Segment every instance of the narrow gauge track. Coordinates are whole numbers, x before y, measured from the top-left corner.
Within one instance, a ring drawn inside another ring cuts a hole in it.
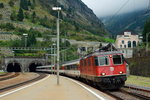
[[[20,73],[8,73],[0,75],[0,81],[2,81],[10,79],[16,77],[20,75]]]
[[[12,89],[17,88],[24,85],[37,81],[47,76],[46,74],[37,73],[39,74],[39,76],[33,79],[20,83],[10,86],[3,88],[0,89],[0,93],[7,91]]]

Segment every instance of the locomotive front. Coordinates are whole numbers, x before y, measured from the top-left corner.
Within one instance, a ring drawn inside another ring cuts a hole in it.
[[[126,80],[126,63],[124,59],[123,54],[119,53],[111,53],[113,54],[109,53],[111,54],[99,55],[98,55],[94,57],[95,63],[96,73],[98,84],[98,86],[99,84],[101,88],[102,87],[110,89],[117,89],[123,86]]]

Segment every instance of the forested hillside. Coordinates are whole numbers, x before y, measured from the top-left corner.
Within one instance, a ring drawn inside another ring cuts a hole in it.
[[[105,31],[104,25],[103,24],[96,16],[91,9],[90,9],[80,0],[1,0],[0,3],[0,17],[1,25],[4,26],[6,26],[2,24],[10,23],[16,28],[20,28],[24,30],[34,29],[41,32],[49,31],[52,35],[52,32],[54,35],[56,27],[56,22],[57,12],[52,10],[52,7],[57,6],[59,6],[63,9],[62,10],[60,14],[61,24],[61,35],[67,34],[68,35],[72,38],[73,38],[77,39],[76,35],[83,36],[86,38],[81,38],[81,40],[88,39],[86,40],[90,39],[90,34],[92,37],[92,34],[99,36],[108,36],[108,35]],[[2,30],[6,30],[4,27]],[[18,33],[18,29],[16,29],[17,31]]]
[[[137,11],[133,12],[120,15],[116,16],[111,17],[113,16],[103,18],[103,23],[104,23],[107,30],[111,32],[111,33],[115,35],[115,34],[119,34],[121,32],[125,30],[131,30],[137,33],[142,33],[143,31],[144,25],[146,21],[147,21],[150,16],[150,13],[146,13],[146,11],[144,10],[139,10],[141,11]]]
[[[93,12],[93,11],[86,6],[81,0],[0,0],[0,47],[24,47],[26,43],[27,48],[28,47],[48,47],[54,43],[56,41],[52,41],[52,39],[56,38],[56,25],[57,11],[53,11],[51,7],[58,6],[62,8],[62,9],[60,13],[60,42],[61,40],[60,48],[63,49],[66,47],[70,49],[68,49],[67,53],[73,54],[67,59],[72,59],[77,57],[76,52],[77,47],[75,46],[71,46],[69,42],[69,41],[66,40],[72,39],[80,41],[93,41],[112,42],[112,40],[104,38],[109,36],[107,32],[106,34],[106,31],[102,22],[97,17]],[[22,56],[20,55],[27,56],[33,56],[38,54],[41,55],[45,54],[47,52],[39,51],[15,51],[15,56]],[[28,34],[28,36],[23,36],[24,33]],[[16,37],[12,38],[6,38],[9,37],[15,36]],[[6,36],[4,35],[7,34],[7,37],[3,37],[1,36]],[[66,38],[64,42],[62,38]],[[10,53],[12,54],[11,51],[7,51],[10,52],[6,54]],[[3,53],[0,52],[0,54],[5,54]]]

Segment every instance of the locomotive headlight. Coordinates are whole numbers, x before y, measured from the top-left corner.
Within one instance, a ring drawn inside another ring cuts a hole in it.
[[[101,73],[102,76],[103,74],[103,76],[107,74],[105,73]]]
[[[121,71],[118,73],[123,74],[123,72]]]

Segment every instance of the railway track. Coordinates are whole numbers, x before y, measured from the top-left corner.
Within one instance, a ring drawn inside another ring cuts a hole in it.
[[[132,87],[128,87],[126,86],[120,89],[121,90],[111,91],[105,91],[105,93],[117,99],[118,100],[150,100],[150,91],[143,89]]]
[[[7,86],[9,87],[0,88],[0,93],[7,91],[12,89],[17,88],[24,85],[37,81],[47,76],[46,74],[39,74],[39,76],[33,79],[25,81],[26,82],[22,82],[14,85]]]
[[[87,83],[88,82],[81,81],[84,83],[88,85],[93,87],[94,88],[99,90],[105,93],[118,100],[150,100],[150,90],[138,88],[133,87],[129,86],[131,87],[128,86],[125,86],[118,90],[108,91],[99,89],[98,87],[92,85]]]
[[[0,74],[0,78],[1,77],[5,76],[11,73],[3,73],[5,74]]]
[[[8,73],[0,75],[0,81],[8,80],[9,79],[19,76],[19,73]]]

